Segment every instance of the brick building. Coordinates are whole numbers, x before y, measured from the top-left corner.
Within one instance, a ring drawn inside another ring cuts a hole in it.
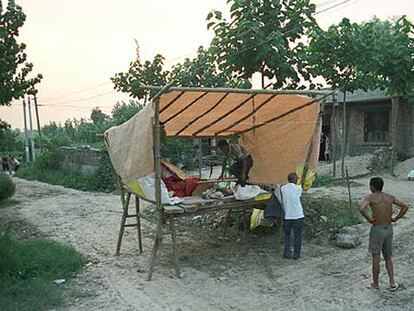
[[[395,112],[397,111],[396,120],[396,151],[399,157],[414,157],[414,94],[400,97],[398,105],[393,101],[391,96],[387,95],[385,91],[376,90],[368,92],[358,91],[351,93],[347,93],[347,119],[346,117],[348,131],[347,140],[348,144],[347,149],[347,154],[351,156],[373,151],[381,147],[387,147],[391,146],[394,133],[393,120]],[[336,126],[336,142],[338,152],[337,156],[340,152],[340,145],[342,140],[343,108],[343,93],[337,94],[337,104],[334,109],[332,96],[327,100],[323,122],[323,132],[331,134],[332,140],[334,144],[333,127],[334,119]],[[335,117],[333,117],[333,110],[336,109]],[[325,147],[321,144],[322,153]]]

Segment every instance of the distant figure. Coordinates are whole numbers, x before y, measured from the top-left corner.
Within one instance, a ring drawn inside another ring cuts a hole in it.
[[[238,144],[234,143],[230,144],[225,140],[218,140],[218,148],[227,156],[223,161],[221,174],[219,178],[223,178],[225,170],[227,163],[228,157],[232,158],[235,162],[230,168],[230,173],[235,176],[238,180],[238,184],[244,187],[249,177],[248,176],[250,170],[253,165],[253,160],[248,151],[243,147]]]
[[[405,215],[408,209],[408,205],[391,195],[382,192],[384,182],[379,176],[371,179],[369,184],[371,192],[365,199],[360,209],[362,215],[372,226],[370,230],[368,250],[372,255],[372,273],[373,281],[368,288],[379,289],[380,258],[382,252],[389,278],[389,290],[394,291],[398,289],[398,284],[394,279],[394,272],[392,256],[392,247],[393,231],[392,224]],[[393,217],[393,204],[399,206],[400,210],[397,216]],[[370,206],[372,216],[369,216],[366,210]]]
[[[15,173],[17,172],[20,166],[20,162],[18,158],[14,158],[13,161],[14,165],[14,169]]]
[[[288,175],[288,183],[281,187],[284,213],[284,225],[283,229],[284,233],[284,250],[283,257],[297,259],[301,257],[302,232],[304,216],[301,201],[302,190],[301,186],[296,184],[298,179],[297,174],[293,172]],[[291,235],[292,229],[294,234],[293,252],[293,256],[292,258],[291,245]]]
[[[330,158],[331,144],[331,140],[329,134],[326,134],[325,137],[325,153],[324,151],[325,158],[325,162],[329,164],[331,159]]]
[[[12,176],[14,165],[14,159],[10,154],[7,159],[8,165],[8,167],[9,175]]]

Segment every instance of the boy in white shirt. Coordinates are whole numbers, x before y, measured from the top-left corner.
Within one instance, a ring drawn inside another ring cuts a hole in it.
[[[301,201],[302,190],[301,186],[296,184],[298,179],[297,173],[290,173],[287,178],[289,182],[281,188],[282,197],[283,201],[284,215],[284,250],[283,257],[296,259],[300,258],[301,253],[302,235],[303,222],[304,216]],[[293,250],[293,256],[292,258],[291,245],[291,235],[292,229],[294,234]]]

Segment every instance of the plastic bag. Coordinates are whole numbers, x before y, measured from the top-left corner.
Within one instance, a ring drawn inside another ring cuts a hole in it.
[[[304,185],[303,186],[303,190],[305,191],[309,190],[312,186],[315,180],[316,174],[314,170],[308,169],[306,173]],[[298,166],[296,169],[296,173],[298,177],[297,185],[298,183],[299,185],[303,182],[301,180],[303,173],[304,167],[302,166]]]
[[[137,181],[129,183],[127,186],[129,189],[143,198],[151,201],[155,201],[155,173],[139,178]],[[169,197],[168,190],[163,181],[161,179],[161,200],[162,204],[173,205],[180,203],[182,200],[176,197],[172,198]]]
[[[262,221],[264,218],[264,211],[259,209],[253,209],[251,216],[250,225],[250,230],[252,230],[261,225]]]
[[[247,200],[254,198],[260,194],[266,192],[258,186],[247,185],[243,187],[241,186],[236,187],[235,193],[234,196],[236,200],[242,200],[240,201]]]

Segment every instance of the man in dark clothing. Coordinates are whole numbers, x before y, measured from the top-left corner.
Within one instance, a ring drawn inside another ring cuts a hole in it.
[[[218,148],[227,156],[223,161],[221,174],[219,178],[223,178],[225,169],[227,165],[228,157],[235,161],[230,168],[230,173],[235,176],[238,180],[238,182],[241,186],[245,186],[246,182],[248,179],[248,174],[253,165],[253,160],[248,151],[243,147],[238,144],[232,143],[229,144],[226,140],[220,140],[218,143]]]

